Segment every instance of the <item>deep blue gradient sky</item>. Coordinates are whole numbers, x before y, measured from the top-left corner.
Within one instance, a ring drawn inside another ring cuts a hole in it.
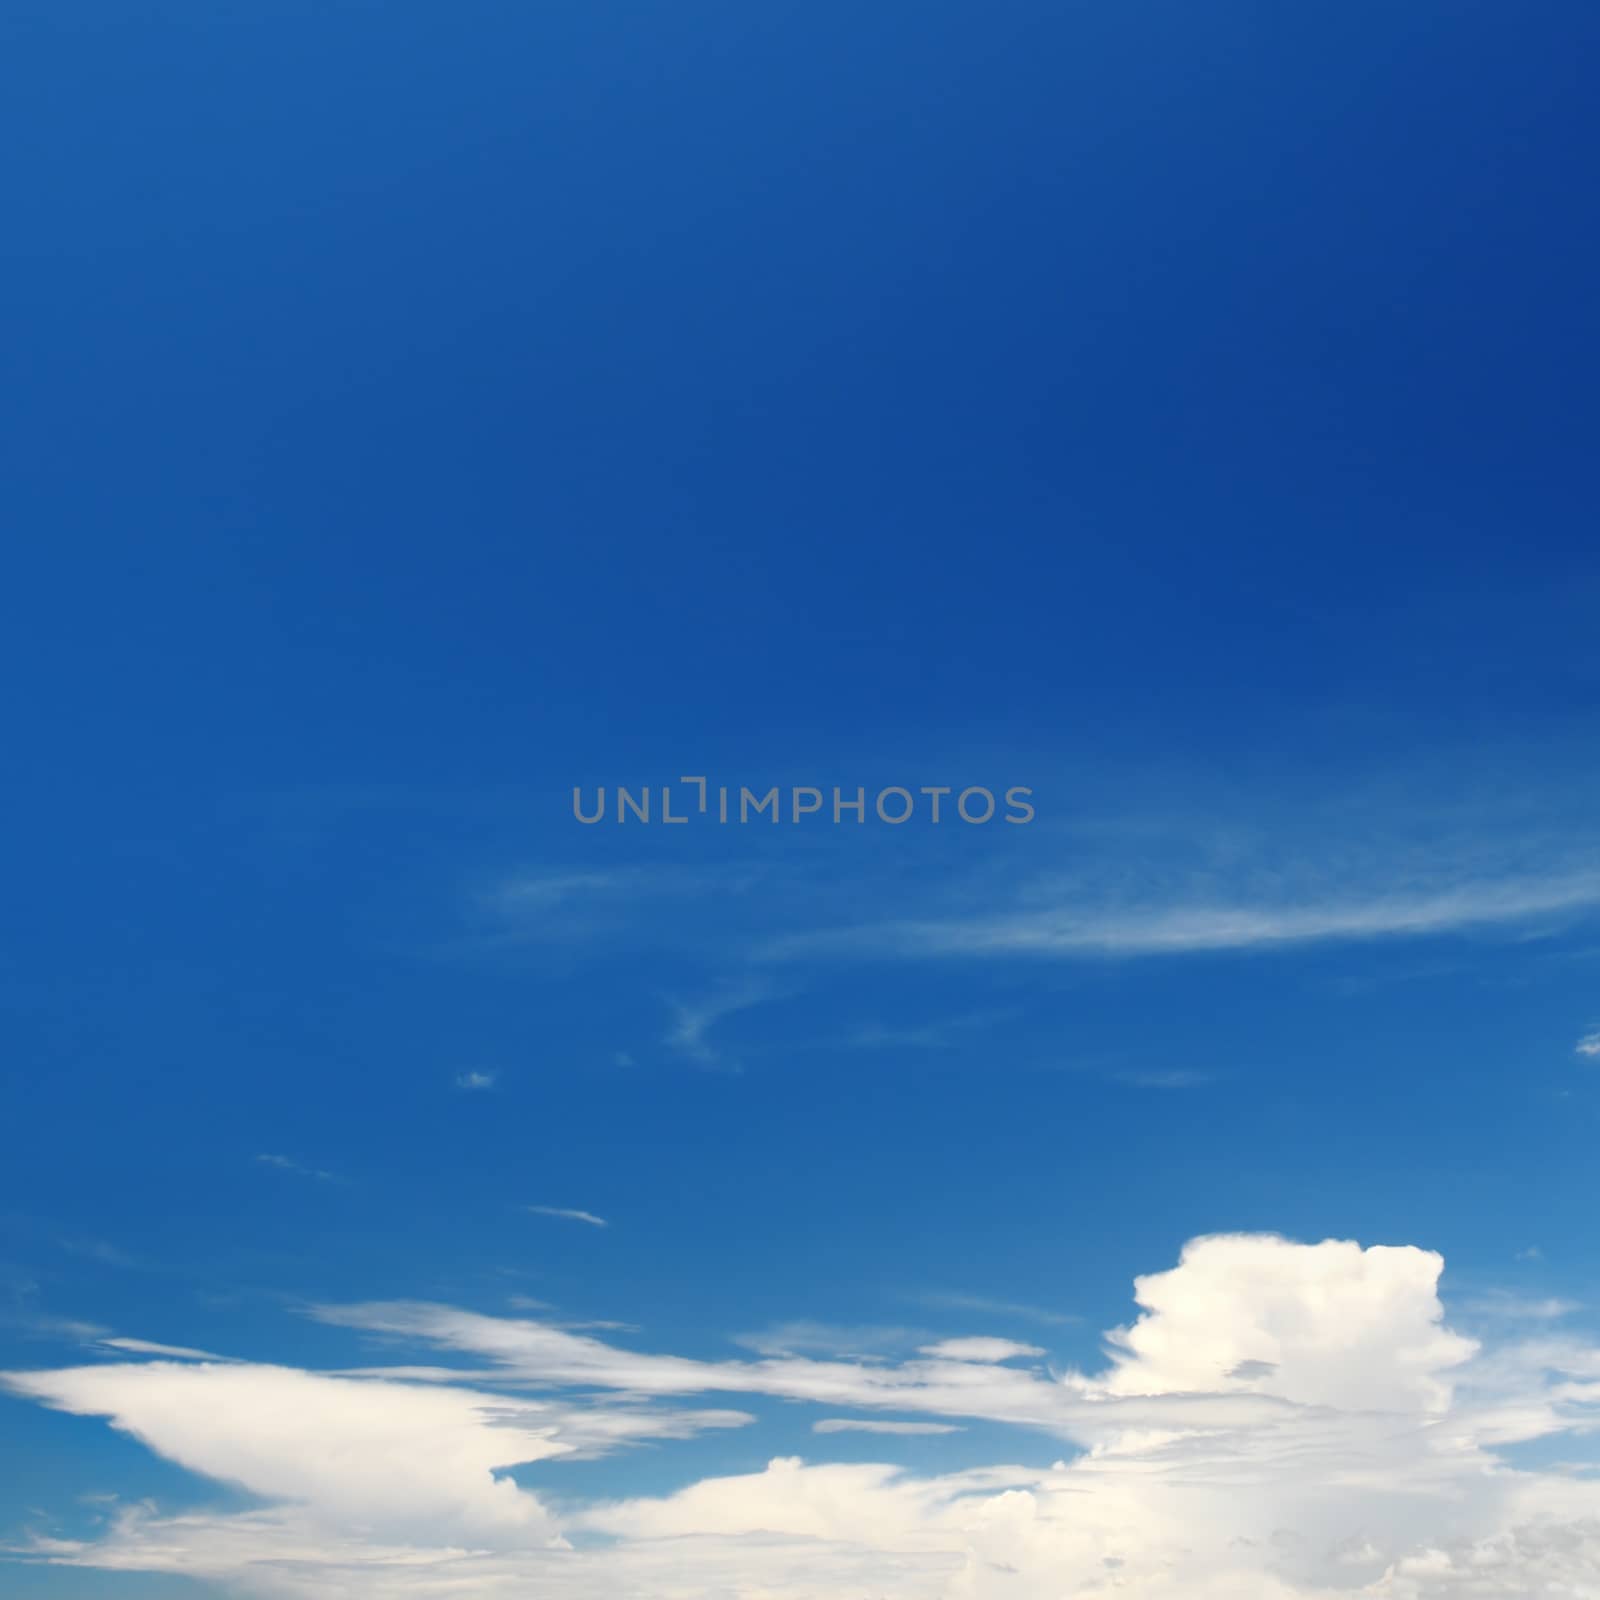
[[[307,1302],[416,1298],[503,1312],[511,1294],[638,1326],[640,1347],[722,1359],[733,1336],[797,1321],[1027,1338],[1082,1366],[1130,1310],[1129,1284],[1195,1235],[1236,1228],[1439,1248],[1455,1283],[1582,1299],[1600,1274],[1591,1214],[1600,1060],[1574,1049],[1600,1023],[1595,492],[1598,12],[1585,4],[796,4],[10,3],[0,21],[3,188],[6,866],[0,940],[6,1110],[0,1171],[0,1368],[74,1364],[95,1330],[317,1369],[356,1364],[359,1340],[299,1314]],[[690,773],[733,784],[1032,786],[1032,825],[578,826],[572,786],[663,784]],[[0,1533],[11,1541],[95,1491],[213,1505],[222,1492],[93,1420],[0,1401]],[[774,1403],[769,1427],[576,1466],[565,1493],[657,1492],[795,1449],[811,1418]],[[26,1597],[166,1595],[162,1581],[26,1565],[5,1580]],[[907,1438],[896,1458],[946,1468],[989,1443]],[[883,1440],[840,1435],[833,1459],[882,1459]],[[605,1229],[525,1208],[588,1210]]]

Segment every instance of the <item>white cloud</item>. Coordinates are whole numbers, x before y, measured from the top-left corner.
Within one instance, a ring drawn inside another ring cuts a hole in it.
[[[1447,1397],[1446,1369],[1471,1357],[1472,1343],[1442,1329],[1435,1287],[1441,1258],[1410,1247],[1371,1247],[1335,1242],[1308,1247],[1266,1236],[1220,1236],[1191,1243],[1177,1269],[1135,1280],[1143,1315],[1131,1327],[1112,1331],[1110,1368],[1096,1378],[1073,1373],[1060,1380],[1006,1362],[1034,1348],[1001,1339],[948,1341],[895,1364],[774,1355],[759,1361],[703,1361],[631,1351],[539,1322],[498,1318],[426,1303],[403,1302],[317,1308],[322,1320],[471,1354],[522,1380],[663,1396],[715,1391],[983,1419],[1038,1429],[1079,1443],[1100,1444],[1184,1414],[1195,1427],[1272,1421],[1285,1406],[1332,1403],[1340,1397],[1361,1407]],[[1228,1380],[1227,1374],[1249,1360],[1272,1363],[1272,1381],[1253,1385]],[[1336,1325],[1318,1321],[1319,1308],[1334,1297],[1345,1306]],[[1382,1381],[1407,1387],[1393,1397],[1377,1387]]]
[[[147,1264],[107,1241],[85,1236],[57,1237],[56,1243],[63,1250],[71,1254],[88,1259],[100,1264],[131,1271],[147,1270]]]
[[[1274,797],[1217,789],[1197,773],[1057,777],[1063,805],[1028,834],[1026,853],[980,851],[934,874],[901,870],[945,833],[903,830],[894,851],[841,866],[850,830],[823,830],[807,863],[726,862],[714,872],[641,863],[588,871],[546,871],[508,877],[478,900],[500,938],[559,938],[565,951],[611,960],[644,946],[671,946],[719,963],[738,950],[760,962],[972,958],[995,954],[1082,961],[1472,934],[1517,940],[1548,935],[1600,914],[1600,830],[1593,825],[1593,797],[1564,783],[1468,793],[1431,775]],[[844,1041],[865,1047],[939,1049],[958,1041],[950,1024],[890,1018]],[[1165,795],[1182,795],[1182,809],[1172,810]],[[773,938],[774,906],[784,933]]]
[[[787,936],[766,948],[770,960],[829,954],[885,957],[1016,956],[1063,957],[1132,957],[1264,948],[1281,945],[1439,935],[1586,913],[1600,907],[1600,872],[1591,870],[1547,876],[1445,881],[1398,893],[1333,891],[1309,887],[1293,900],[1280,893],[1255,899],[1152,899],[1145,903],[1089,902],[1077,897],[1040,908],[1026,905],[959,916],[911,918]],[[1600,1036],[1594,1036],[1594,1054],[1600,1054]]]
[[[1594,1030],[1580,1038],[1575,1047],[1575,1052],[1582,1056],[1590,1058],[1600,1057],[1600,1030]]]
[[[331,1172],[308,1166],[294,1159],[281,1154],[266,1153],[256,1156],[257,1163],[279,1170],[325,1182],[339,1184],[346,1180]]]
[[[1243,1362],[1271,1363],[1272,1371],[1252,1388],[1300,1404],[1429,1413],[1444,1409],[1450,1399],[1450,1373],[1474,1355],[1474,1345],[1444,1328],[1436,1288],[1443,1258],[1429,1251],[1331,1241],[1310,1247],[1272,1236],[1215,1236],[1190,1243],[1176,1269],[1135,1279],[1135,1298],[1145,1310],[1135,1323],[1110,1335],[1113,1366],[1103,1381],[1106,1393],[1125,1395],[1210,1392]],[[1323,1312],[1331,1304],[1339,1307],[1336,1319]]]
[[[1523,1320],[1557,1320],[1583,1309],[1579,1302],[1553,1296],[1532,1297],[1498,1289],[1461,1302],[1460,1309],[1476,1316]]]
[[[681,918],[671,914],[676,904],[687,899],[714,903],[726,912],[762,875],[762,870],[722,862],[712,870],[637,864],[596,871],[530,871],[510,875],[474,894],[470,909],[486,944],[558,942],[568,954],[595,941],[613,948],[681,941]]]
[[[928,1336],[915,1330],[894,1326],[845,1326],[803,1320],[788,1322],[754,1332],[735,1336],[732,1342],[765,1355],[784,1355],[804,1352],[840,1356],[861,1356],[911,1348]]]
[[[812,1432],[819,1434],[853,1432],[897,1436],[920,1436],[949,1434],[963,1431],[960,1425],[924,1422],[862,1419],[829,1418],[816,1421],[812,1426]]]
[[[1536,1325],[1533,1337],[1482,1347],[1447,1326],[1437,1292],[1441,1258],[1422,1249],[1223,1235],[1191,1242],[1174,1267],[1136,1279],[1137,1318],[1111,1334],[1103,1368],[1054,1376],[1017,1361],[1036,1352],[1006,1339],[941,1340],[903,1359],[709,1361],[640,1353],[549,1324],[411,1303],[322,1308],[323,1322],[472,1355],[488,1372],[419,1369],[416,1380],[161,1362],[10,1375],[13,1390],[64,1410],[103,1417],[189,1469],[243,1486],[269,1503],[253,1511],[122,1512],[99,1539],[35,1543],[36,1560],[200,1577],[269,1600],[521,1600],[877,1600],[1335,1600],[1523,1600],[1600,1594],[1600,1486],[1573,1469],[1512,1466],[1508,1445],[1588,1434],[1600,1399],[1600,1349]],[[669,1411],[659,1400],[696,1394],[744,1394],[826,1406],[817,1435],[951,1430],[967,1419],[1015,1425],[1006,1460],[924,1477],[890,1464],[772,1459],[763,1470],[702,1479],[670,1494],[590,1503],[519,1489],[503,1469],[748,1420],[742,1413]]]
[[[992,1009],[947,1017],[940,1020],[910,1025],[890,1025],[878,1022],[864,1024],[840,1041],[846,1048],[863,1049],[951,1050],[1014,1016],[1012,1010]]]
[[[1041,1348],[995,1337],[951,1338],[921,1347],[920,1353],[937,1359],[981,1363],[1001,1363],[1024,1357],[1036,1357],[1045,1353]]]
[[[574,900],[636,890],[642,880],[636,875],[620,872],[530,873],[514,876],[495,886],[486,898],[488,904],[504,912],[542,913],[559,909]]]
[[[538,1426],[545,1408],[452,1388],[333,1377],[291,1369],[245,1365],[195,1365],[156,1362],[9,1375],[8,1386],[62,1411],[104,1417],[163,1456],[206,1477],[236,1483],[263,1497],[315,1508],[321,1522],[423,1527],[554,1531],[540,1502],[494,1474],[497,1468],[562,1453],[552,1429]]]
[[[454,1080],[456,1087],[464,1091],[486,1091],[494,1088],[498,1080],[498,1074],[494,1072],[475,1070],[459,1073]]]
[[[723,1052],[712,1044],[708,1036],[713,1025],[724,1017],[759,1004],[773,995],[770,986],[751,982],[725,987],[706,999],[692,1003],[670,1001],[674,1019],[665,1041],[676,1052],[699,1065],[707,1067],[723,1067],[727,1065]]]
[[[1049,1325],[1063,1326],[1083,1322],[1078,1315],[995,1297],[955,1291],[923,1291],[909,1298],[928,1309],[967,1312],[1009,1320],[1014,1319]]]
[[[545,1205],[530,1205],[525,1208],[530,1214],[577,1222],[598,1228],[608,1228],[610,1223],[606,1219],[586,1210]]]
[[[233,1359],[202,1350],[153,1342],[135,1338],[119,1337],[106,1337],[95,1341],[102,1347],[123,1354],[158,1356],[179,1360],[192,1360],[210,1362],[225,1362]]]

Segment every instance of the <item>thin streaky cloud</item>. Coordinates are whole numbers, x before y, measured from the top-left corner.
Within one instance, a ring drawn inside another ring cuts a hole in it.
[[[1600,1057],[1600,1030],[1594,1030],[1579,1039],[1575,1047],[1575,1053],[1588,1058]]]
[[[844,1047],[852,1049],[914,1049],[951,1050],[971,1041],[972,1037],[1016,1015],[1014,1010],[990,1009],[912,1025],[896,1025],[873,1022],[862,1025],[842,1040]]]
[[[96,1341],[100,1347],[125,1354],[138,1354],[177,1360],[212,1362],[231,1362],[237,1359],[201,1349],[123,1337],[106,1337]]]
[[[314,1179],[323,1182],[341,1184],[347,1181],[338,1175],[326,1170],[310,1167],[292,1158],[276,1153],[263,1153],[256,1157],[257,1163],[279,1170]]]
[[[708,1036],[711,1029],[719,1020],[738,1011],[750,1008],[772,997],[773,991],[768,984],[752,982],[726,988],[701,1001],[689,1003],[669,999],[674,1016],[665,1041],[674,1051],[701,1066],[725,1068],[729,1065],[722,1050],[711,1042]]]
[[[815,1321],[792,1321],[732,1337],[732,1343],[764,1355],[817,1354],[841,1356],[873,1357],[914,1347],[932,1337],[923,1331],[893,1326],[843,1326]]]
[[[1044,1325],[1067,1326],[1081,1323],[1084,1319],[1080,1316],[1020,1302],[976,1294],[948,1291],[924,1291],[909,1297],[913,1302],[934,1310],[946,1310],[1020,1319]]]
[[[1044,1355],[1045,1351],[1039,1347],[996,1337],[980,1336],[947,1339],[922,1347],[919,1353],[938,1360],[948,1360],[986,1364],[994,1364]]]
[[[106,1241],[89,1237],[60,1237],[55,1241],[61,1249],[69,1253],[101,1264],[126,1270],[143,1270],[145,1264]]]
[[[530,1205],[525,1208],[531,1214],[575,1222],[602,1229],[610,1226],[608,1220],[586,1210],[542,1205]]]
[[[498,1081],[498,1074],[494,1072],[473,1070],[459,1073],[454,1080],[457,1089],[468,1092],[478,1092],[490,1090],[495,1087]]]
[[[109,1331],[103,1326],[81,1320],[25,1311],[0,1311],[0,1327],[19,1329],[25,1336],[44,1339],[95,1342]]]
[[[504,910],[539,911],[554,909],[576,898],[609,893],[637,886],[639,880],[621,872],[522,874],[498,885],[487,896],[490,903]]]
[[[1014,956],[1067,959],[1126,958],[1439,935],[1493,927],[1510,928],[1553,917],[1571,917],[1600,909],[1600,872],[1472,882],[1430,891],[1296,903],[1151,905],[1129,909],[1072,905],[945,918],[910,919],[791,935],[768,945],[762,954],[770,961],[849,955],[906,958]],[[1594,1036],[1594,1054],[1600,1055],[1600,1036]]]
[[[942,1435],[965,1431],[960,1425],[940,1423],[837,1418],[825,1418],[812,1424],[812,1432],[819,1434],[832,1434],[850,1432],[869,1434],[907,1436]]]
[[[507,1302],[513,1309],[540,1314],[552,1327],[566,1331],[594,1331],[641,1332],[639,1325],[625,1321],[612,1319],[560,1320],[550,1315],[558,1309],[548,1302],[530,1296],[514,1295]]]
[[[543,921],[554,928],[545,914],[556,911],[581,913],[624,909],[644,899],[662,899],[718,893],[744,893],[758,880],[758,871],[730,863],[714,870],[636,865],[605,870],[574,872],[532,870],[509,875],[477,896],[480,908],[525,926]],[[570,924],[562,924],[563,931],[570,932]]]
[[[543,910],[567,905],[575,901],[618,897],[637,898],[648,895],[694,894],[711,887],[721,888],[744,882],[747,874],[727,871],[684,869],[639,865],[605,870],[580,872],[532,871],[511,875],[490,889],[486,899],[506,910]]]
[[[1554,1320],[1563,1318],[1585,1309],[1580,1302],[1556,1296],[1530,1297],[1502,1290],[1498,1290],[1463,1300],[1459,1304],[1461,1311],[1478,1316],[1525,1320]]]

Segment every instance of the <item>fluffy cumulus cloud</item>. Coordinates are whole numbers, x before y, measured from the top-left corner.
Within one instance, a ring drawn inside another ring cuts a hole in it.
[[[1175,1267],[1135,1280],[1136,1317],[1108,1335],[1106,1360],[1095,1372],[1050,1371],[1037,1348],[996,1337],[931,1341],[901,1360],[774,1353],[719,1362],[643,1353],[543,1322],[406,1302],[321,1308],[322,1320],[466,1362],[320,1374],[237,1362],[157,1359],[7,1375],[14,1396],[105,1421],[195,1474],[250,1491],[251,1510],[125,1510],[86,1540],[31,1534],[15,1559],[193,1577],[263,1600],[457,1600],[463,1596],[558,1600],[1100,1600],[1572,1600],[1600,1593],[1600,1485],[1571,1463],[1600,1417],[1600,1350],[1519,1318],[1514,1339],[1483,1346],[1449,1329],[1437,1294],[1441,1258],[1424,1250],[1221,1235],[1191,1242]],[[601,1502],[520,1487],[509,1469],[537,1461],[548,1483],[564,1459],[754,1422],[739,1397],[819,1405],[817,1450],[841,1432],[888,1454],[938,1433],[941,1451],[1008,1438],[1007,1457],[932,1476],[895,1464],[778,1458],[757,1471],[691,1481],[672,1494]]]

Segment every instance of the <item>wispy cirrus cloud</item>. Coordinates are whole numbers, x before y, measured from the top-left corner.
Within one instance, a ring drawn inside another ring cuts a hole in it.
[[[733,861],[706,867],[671,867],[650,861],[590,870],[523,870],[509,873],[470,895],[469,911],[491,945],[558,941],[567,948],[578,942],[625,945],[658,943],[664,937],[676,943],[674,908],[688,901],[713,904],[726,909],[741,900],[765,874]]]
[[[861,1433],[894,1436],[929,1436],[950,1434],[964,1431],[960,1425],[925,1422],[845,1418],[825,1418],[812,1423],[812,1431],[818,1434]]]
[[[208,1351],[184,1346],[177,1346],[128,1337],[103,1337],[95,1341],[100,1348],[126,1355],[144,1355],[178,1360],[212,1362],[227,1362],[235,1359]]]
[[[1214,1081],[1214,1074],[1192,1069],[1131,1069],[1111,1072],[1109,1076],[1113,1081],[1129,1087],[1159,1090],[1180,1090],[1204,1086]]]
[[[985,1336],[946,1339],[921,1347],[919,1353],[934,1359],[969,1362],[989,1365],[1042,1356],[1046,1353],[1042,1348],[1007,1339]]]
[[[1529,1321],[1550,1321],[1564,1318],[1584,1309],[1579,1302],[1557,1296],[1532,1296],[1499,1290],[1464,1299],[1460,1304],[1461,1312],[1482,1317]]]
[[[973,1038],[1015,1016],[1015,1008],[977,1011],[915,1024],[887,1024],[876,1022],[861,1025],[841,1041],[845,1047],[853,1049],[918,1050],[953,1050],[971,1042]]]
[[[896,1326],[876,1325],[841,1325],[803,1320],[783,1323],[764,1329],[734,1336],[733,1343],[764,1355],[815,1354],[870,1357],[913,1348],[930,1337],[925,1331]]]
[[[346,1184],[348,1180],[333,1172],[313,1167],[280,1153],[262,1153],[255,1158],[258,1164],[274,1169],[332,1184]]]
[[[1581,1037],[1575,1045],[1575,1053],[1586,1058],[1595,1058],[1600,1057],[1600,1030],[1594,1030]]]
[[[1518,940],[1562,932],[1600,914],[1600,831],[1591,823],[1592,797],[1577,799],[1553,787],[1531,796],[1500,793],[1465,799],[1396,783],[1304,793],[1297,804],[1177,782],[1167,773],[1161,787],[1193,792],[1192,811],[1083,811],[993,840],[975,832],[957,853],[940,852],[941,871],[906,871],[907,861],[924,861],[935,837],[899,836],[869,856],[852,847],[855,835],[826,829],[807,837],[805,865],[745,862],[669,869],[650,864],[512,875],[480,899],[509,929],[559,931],[594,955],[647,944],[698,950],[727,969],[732,960],[771,970],[804,963],[1005,958],[1067,961],[1127,960],[1464,936]],[[958,1024],[870,1022],[841,1042],[857,1047],[949,1049],[962,1032]]]
[[[608,1220],[587,1210],[547,1205],[529,1205],[524,1208],[529,1214],[580,1223],[591,1227],[603,1229],[610,1226]]]
[[[649,875],[617,871],[590,871],[586,872],[525,872],[512,875],[484,893],[484,902],[504,912],[535,914],[558,909],[575,902],[632,891],[636,892],[654,880]]]
[[[546,1313],[550,1325],[568,1330],[588,1331],[639,1332],[637,1325],[613,1319],[555,1319],[556,1308],[544,1301],[523,1295],[512,1295],[507,1302],[512,1308],[523,1311]]]
[[[1508,929],[1550,918],[1568,917],[1600,910],[1600,871],[1442,884],[1405,893],[1337,891],[1319,898],[1196,901],[1191,903],[1096,904],[1082,898],[1044,907],[1022,906],[957,915],[912,917],[787,935],[766,945],[764,956],[773,961],[832,956],[911,959],[961,957],[1128,958],[1266,949],[1278,946],[1423,937],[1493,928]]]
[[[929,1309],[971,1313],[1005,1319],[1017,1319],[1044,1325],[1063,1326],[1081,1323],[1083,1319],[1077,1315],[1035,1305],[984,1295],[952,1291],[933,1290],[920,1292],[907,1298]]]
[[[90,1236],[63,1235],[56,1238],[58,1247],[70,1254],[99,1264],[127,1271],[148,1271],[150,1265],[108,1241]]]
[[[15,1329],[26,1337],[79,1343],[96,1342],[110,1331],[103,1326],[80,1319],[56,1315],[24,1303],[0,1309],[0,1327]]]
[[[674,1018],[664,1041],[676,1053],[701,1066],[726,1070],[737,1066],[709,1036],[714,1025],[727,1016],[753,1007],[773,998],[776,992],[774,986],[765,982],[753,980],[726,985],[696,1002],[669,1000]]]

